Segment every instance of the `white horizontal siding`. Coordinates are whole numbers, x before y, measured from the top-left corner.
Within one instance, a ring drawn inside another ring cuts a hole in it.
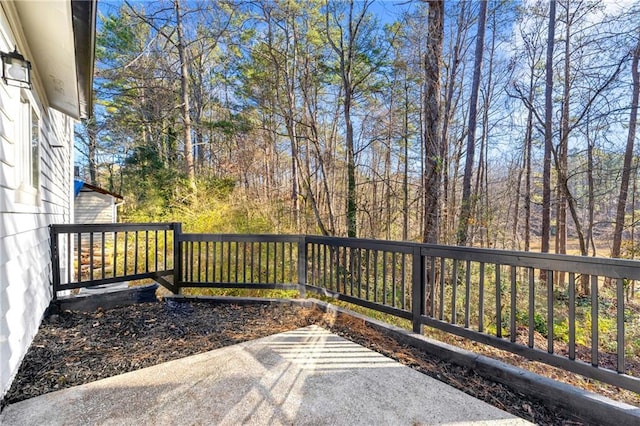
[[[44,312],[52,297],[49,231],[48,226],[53,223],[71,223],[73,215],[72,156],[72,128],[63,114],[42,105],[39,101],[38,84],[28,93],[33,95],[34,106],[38,106],[40,118],[41,137],[40,146],[40,184],[36,203],[26,204],[20,202],[17,189],[20,184],[17,163],[21,141],[17,140],[19,123],[20,89],[6,86],[0,80],[0,399],[5,395],[38,328]],[[15,14],[14,5],[3,3],[0,13],[0,50],[13,50],[13,45],[24,46],[10,30],[5,12]],[[51,145],[62,146],[55,149]]]

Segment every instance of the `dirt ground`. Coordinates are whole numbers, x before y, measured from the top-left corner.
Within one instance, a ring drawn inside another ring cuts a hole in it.
[[[244,305],[197,303],[180,303],[168,300],[164,302],[142,304],[89,313],[65,311],[44,321],[3,403],[8,404],[57,390],[89,382],[183,357],[313,324],[322,326],[346,338],[385,355],[508,412],[541,425],[573,425],[582,423],[565,414],[555,413],[539,401],[484,378],[473,372],[429,355],[415,348],[405,346],[348,315],[330,316],[314,308],[303,308],[295,305],[269,304]]]

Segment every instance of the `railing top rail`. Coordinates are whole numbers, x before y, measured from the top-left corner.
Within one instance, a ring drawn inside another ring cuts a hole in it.
[[[215,234],[184,233],[179,236],[179,241],[208,242],[284,242],[295,243],[302,242],[305,237],[301,235],[289,234]]]
[[[322,244],[333,246],[342,246],[354,248],[371,249],[404,253],[409,253],[413,252],[414,248],[419,247],[419,243],[404,241],[381,240],[354,238],[340,237],[322,236],[306,235],[305,239],[307,243]]]
[[[143,231],[148,230],[171,230],[175,229],[176,223],[106,223],[104,224],[56,224],[50,225],[53,232],[58,234],[67,233],[109,232],[124,231],[132,231],[139,230]]]
[[[526,267],[601,276],[615,278],[640,279],[640,261],[636,260],[556,254],[492,249],[470,247],[421,244],[421,255],[426,256],[433,256],[505,265],[512,265],[520,267]]]

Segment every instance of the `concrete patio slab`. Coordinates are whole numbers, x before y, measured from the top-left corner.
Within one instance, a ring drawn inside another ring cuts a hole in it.
[[[496,424],[523,425],[529,423],[383,356],[316,326],[310,326],[301,329],[231,346],[37,397],[8,406],[0,416],[0,425],[85,425],[90,424],[113,425],[193,425],[200,424],[339,425]]]

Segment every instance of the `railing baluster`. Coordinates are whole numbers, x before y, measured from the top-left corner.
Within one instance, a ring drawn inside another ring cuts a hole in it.
[[[437,284],[437,278],[435,262],[435,257],[431,256],[430,259],[430,272],[428,278],[430,285],[429,293],[430,295],[430,302],[431,310],[429,315],[435,319],[436,315],[435,308],[436,310],[435,299],[435,288]]]
[[[134,243],[135,241],[134,252],[134,273],[138,274],[138,269],[139,261],[138,256],[139,258],[139,231],[135,231],[135,236]]]
[[[285,276],[285,243],[281,241],[281,283],[286,283]]]
[[[235,256],[234,260],[235,268],[235,272],[234,283],[238,283],[240,282],[239,277],[239,265],[238,261],[239,255],[239,243],[237,240],[235,243]]]
[[[262,242],[258,242],[258,283],[260,283],[264,282],[262,278]]]
[[[243,241],[242,244],[242,283],[245,284],[247,283],[246,277],[247,261],[246,257],[247,251],[247,245],[246,241]]]
[[[329,261],[329,289],[333,291],[334,275],[334,264],[335,250],[333,244],[328,247],[329,249],[330,256]]]
[[[266,278],[265,283],[269,283],[270,281],[270,244],[271,243],[267,242],[265,243],[266,247],[266,257],[265,261],[266,265]]]
[[[592,274],[591,279],[591,354],[591,362],[592,366],[597,367],[599,364],[598,356],[599,348],[599,308],[598,285],[598,276]]]
[[[343,273],[343,278],[342,282],[343,286],[342,293],[345,294],[347,293],[347,282],[349,278],[348,264],[347,253],[348,252],[347,247],[344,247],[343,250],[342,269]]]
[[[123,259],[124,265],[123,269],[124,271],[124,275],[128,275],[128,254],[129,250],[128,249],[129,235],[128,231],[125,231],[124,250],[124,261]]]
[[[401,303],[401,309],[405,310],[406,308],[406,287],[405,282],[407,281],[406,272],[406,254],[402,253],[401,270],[401,277],[402,275],[401,284],[401,292],[402,296]]]
[[[225,282],[226,262],[225,260],[228,255],[225,248],[227,245],[225,241],[222,240],[219,242],[220,246],[219,279],[220,284]]]
[[[357,288],[358,298],[362,300],[362,267],[363,249],[358,249],[358,254],[356,259],[357,281]]]
[[[101,279],[104,279],[105,277],[106,266],[105,265],[105,231],[101,232]]]
[[[207,241],[204,246],[204,281],[208,283],[209,281],[209,241]]]
[[[382,265],[383,273],[383,305],[387,305],[387,256],[388,252],[384,251],[382,252],[383,256],[383,267]]]
[[[365,252],[365,282],[366,290],[365,288],[366,300],[369,301],[370,299],[370,280],[371,282],[370,275],[370,254],[371,250],[367,249]]]
[[[167,253],[167,248],[169,244],[168,237],[168,233],[166,229],[165,228],[164,233],[163,260],[163,270],[167,271],[165,270],[171,269],[169,266],[169,261]],[[175,238],[175,232],[172,232],[172,239]]]
[[[149,231],[145,229],[145,272],[149,272]]]
[[[297,243],[290,243],[289,246],[289,260],[290,282],[297,282],[297,266],[294,262],[294,250],[297,253]],[[297,254],[296,255],[295,257],[297,258]]]
[[[452,278],[451,282],[452,290],[451,308],[450,323],[452,324],[456,324],[457,318],[456,306],[458,278],[458,259],[454,259],[453,262]]]
[[[227,271],[226,282],[228,283],[232,282],[231,277],[231,265],[232,247],[232,243],[231,241],[227,241],[227,248],[228,246],[227,253],[226,263],[227,265]]]
[[[250,282],[254,284],[254,266],[255,268],[254,261],[254,244],[253,240],[250,244]]]
[[[395,307],[397,306],[396,299],[396,292],[397,288],[396,281],[396,261],[397,261],[395,252],[392,252],[391,255],[392,270],[391,268],[392,276],[391,275],[392,282],[392,306]]]
[[[616,299],[617,331],[617,372],[621,373],[625,373],[625,340],[624,311],[625,300],[624,299],[624,280],[620,278],[615,280],[616,292]]]
[[[158,270],[158,230],[155,230],[154,239],[155,244],[154,245],[154,271],[157,272]]]
[[[516,334],[517,330],[516,319],[516,310],[517,296],[516,279],[517,281],[516,272],[516,266],[510,266],[511,278],[511,287],[510,294],[511,292],[510,321],[510,339],[511,343],[516,342]]]
[[[89,280],[92,281],[94,280],[94,233],[90,231],[89,236]]]
[[[181,245],[181,259],[180,259],[182,267],[182,275],[185,282],[190,281],[190,270],[189,253],[189,249],[190,241],[184,241]]]
[[[340,246],[335,246],[335,259],[336,257],[335,264],[335,291],[338,292],[340,291],[341,273],[341,269],[340,265],[341,259],[341,253]]]
[[[374,303],[378,301],[378,250],[373,250],[374,256],[374,260],[373,258],[374,266],[374,272],[373,276],[374,284]]]
[[[356,253],[356,249],[352,248],[349,251],[349,289],[350,287],[349,294],[351,296],[353,296],[354,289],[355,269],[355,258],[354,253]]]
[[[197,272],[197,280],[199,283],[202,282],[202,274],[201,276],[202,270],[202,242],[198,240],[198,248],[197,265],[198,269]]]
[[[298,252],[299,247],[298,243],[290,243],[290,279],[294,282],[298,281],[297,260],[298,256],[301,256]],[[302,284],[306,284],[306,280]],[[293,260],[296,259],[296,262]],[[296,253],[294,256],[294,252]]]
[[[554,333],[553,327],[554,321],[554,276],[553,271],[547,270],[546,280],[547,288],[547,331],[548,335],[547,344],[547,353],[554,353],[554,343],[553,339]]]
[[[217,264],[217,245],[216,241],[212,241],[212,249],[211,268],[212,272],[211,277],[211,281],[213,284],[216,280]]]
[[[501,264],[495,264],[495,269],[496,301],[495,299],[496,307],[496,337],[502,338],[502,303],[501,299],[502,297],[501,284],[501,270],[500,272]]]
[[[277,280],[278,274],[278,259],[279,253],[278,246],[277,242],[274,242],[273,245],[273,283],[278,283],[278,278]]]
[[[528,276],[529,296],[528,319],[528,345],[531,349],[534,347],[535,327],[535,272],[534,268],[528,268]]]
[[[442,321],[444,320],[445,292],[445,284],[446,260],[443,256],[440,259],[440,287],[439,310],[439,314],[438,318]]]
[[[312,285],[317,285],[318,283],[317,258],[316,260],[316,244],[311,244],[311,250],[310,259],[311,265],[310,269],[311,275],[311,281]]]
[[[571,272],[569,275],[569,329],[569,337],[568,341],[569,351],[569,359],[575,360],[575,339],[576,329],[575,325],[576,317],[576,309],[575,290],[576,284],[575,277],[575,273]]]
[[[471,285],[470,281],[471,275],[470,277],[471,271],[471,262],[468,260],[466,261],[465,280],[465,328],[470,328],[470,305]]]
[[[315,277],[315,285],[319,287],[321,286],[321,283],[323,279],[324,272],[325,271],[321,270],[322,264],[321,260],[322,256],[322,252],[321,247],[323,247],[319,244],[315,244],[315,248],[314,250],[316,262],[315,260],[315,266],[317,269]]]
[[[479,266],[479,300],[478,313],[479,317],[478,322],[478,331],[482,333],[484,330],[484,291],[485,269],[485,263],[480,261]]]
[[[195,261],[194,257],[195,249],[195,242],[191,241],[189,245],[189,257],[190,281],[192,282],[194,281],[195,271]]]
[[[322,244],[323,250],[323,275],[322,286],[323,288],[327,288],[327,278],[328,280],[327,273],[327,252],[328,248],[327,244]],[[330,278],[330,272],[329,274],[329,280]],[[330,264],[330,259],[329,262]]]
[[[71,283],[72,281],[72,255],[73,257],[72,249],[71,240],[72,242],[71,233],[67,233],[66,235],[67,239],[66,251],[67,255],[67,283]]]

